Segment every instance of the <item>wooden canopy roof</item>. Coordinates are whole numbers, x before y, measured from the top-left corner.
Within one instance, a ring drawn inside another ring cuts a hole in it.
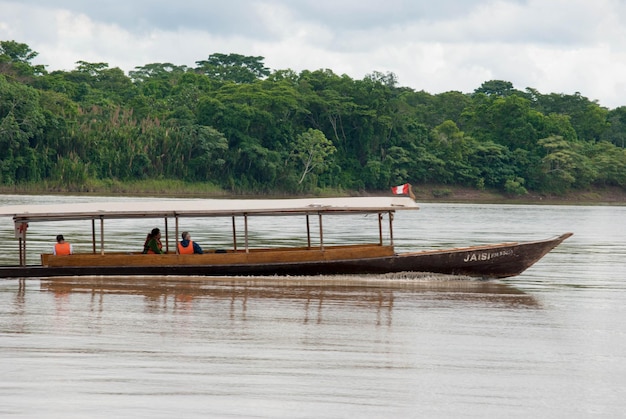
[[[187,217],[208,217],[250,215],[288,215],[330,213],[371,213],[420,209],[414,200],[408,197],[351,197],[345,198],[270,199],[265,200],[251,199],[204,199],[182,200],[178,199],[166,200],[130,200],[126,201],[39,205],[17,205],[0,207],[0,216],[12,216],[15,223],[24,222],[77,220],[86,219]]]

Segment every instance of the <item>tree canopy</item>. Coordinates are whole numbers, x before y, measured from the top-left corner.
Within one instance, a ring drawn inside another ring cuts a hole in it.
[[[44,66],[31,64],[37,53],[16,41],[0,41],[0,185],[45,181],[66,189],[81,190],[91,180],[175,179],[191,182],[208,182],[223,189],[238,192],[309,193],[324,187],[342,190],[380,190],[399,183],[435,183],[497,189],[514,195],[533,191],[559,193],[596,186],[626,187],[626,106],[610,110],[578,94],[541,93],[531,88],[516,90],[510,81],[488,80],[469,94],[453,91],[435,94],[400,86],[394,73],[373,72],[359,81],[326,69],[295,71],[288,69],[268,70],[261,57],[216,53],[196,62],[195,68],[167,63],[148,63],[127,74],[104,63],[77,62],[75,70],[47,72]]]

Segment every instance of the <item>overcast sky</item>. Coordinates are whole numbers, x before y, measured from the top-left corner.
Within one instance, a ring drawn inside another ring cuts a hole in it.
[[[0,0],[0,40],[14,40],[28,45],[40,55],[32,63],[46,65],[49,71],[74,69],[77,61],[105,62],[126,72],[149,63],[168,63],[190,66],[214,53],[233,53],[264,57],[265,66],[272,70],[291,69],[295,71],[325,69],[357,79],[375,71],[395,73],[399,85],[434,94],[452,90],[470,93],[485,81],[494,79],[510,81],[517,89],[534,88],[543,93],[580,94],[609,108],[626,105],[626,1],[620,0],[228,0],[105,0]]]

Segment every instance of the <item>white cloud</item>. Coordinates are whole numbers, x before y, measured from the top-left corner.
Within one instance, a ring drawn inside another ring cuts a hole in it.
[[[24,42],[40,54],[34,63],[48,65],[49,70],[76,68],[76,61],[104,62],[127,71],[149,63],[164,62],[190,66],[216,52],[264,56],[266,65],[272,69],[314,70],[324,68],[359,79],[372,71],[393,72],[398,76],[399,84],[432,93],[454,90],[471,92],[486,80],[500,79],[512,82],[519,89],[533,87],[544,93],[580,93],[609,107],[626,105],[626,86],[622,80],[626,67],[626,3],[619,0],[441,0],[388,0],[382,3],[374,0],[302,0],[298,1],[276,0],[185,1],[181,4],[163,0],[149,0],[94,2],[59,0],[52,3],[42,0],[24,0],[19,2],[0,0],[0,39]]]

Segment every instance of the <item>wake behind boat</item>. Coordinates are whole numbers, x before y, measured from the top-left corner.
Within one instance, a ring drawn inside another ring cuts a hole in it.
[[[176,275],[219,276],[377,274],[404,272],[428,272],[489,278],[500,278],[519,275],[572,234],[568,233],[548,239],[528,242],[510,242],[452,249],[397,253],[394,248],[393,219],[396,211],[417,210],[419,206],[409,197],[364,198],[349,198],[285,199],[279,200],[224,200],[220,199],[124,202],[0,207],[0,216],[12,216],[20,261],[19,266],[0,266],[0,277],[18,277]],[[41,265],[26,264],[27,234],[33,222],[90,220],[92,225],[92,252],[60,256],[41,254]],[[105,251],[105,225],[108,220],[150,218],[163,220],[166,254],[146,254],[130,252]],[[179,223],[186,218],[206,218],[225,217],[232,219],[232,246],[221,251],[201,254],[179,254],[177,246],[169,244],[170,220],[174,221],[175,238],[179,237]],[[306,226],[306,246],[272,248],[251,246],[248,218],[267,216],[294,216],[302,218]],[[378,235],[372,242],[343,245],[327,245],[324,241],[323,218],[330,215],[353,216],[359,214],[377,214]],[[235,220],[243,218],[244,232],[237,231]],[[312,233],[310,219],[315,217],[319,231]]]

